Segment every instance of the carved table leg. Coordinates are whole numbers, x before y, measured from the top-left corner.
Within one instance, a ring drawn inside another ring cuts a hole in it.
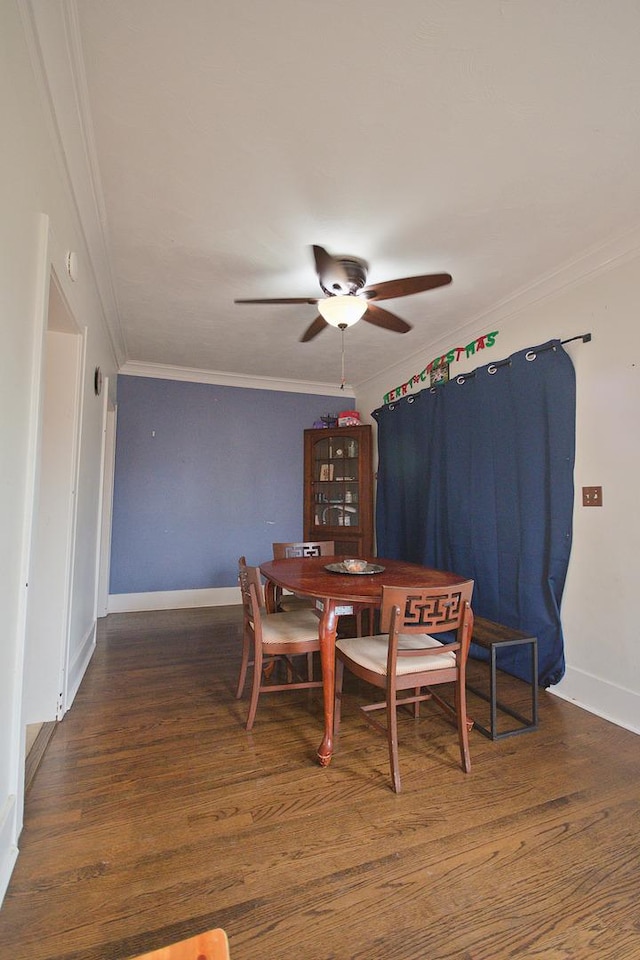
[[[323,739],[317,751],[320,766],[326,766],[330,763],[333,751],[333,733],[335,682],[335,647],[337,620],[334,601],[328,598],[324,603],[324,608],[319,626],[320,654],[322,670],[323,688],[324,721],[325,727]]]

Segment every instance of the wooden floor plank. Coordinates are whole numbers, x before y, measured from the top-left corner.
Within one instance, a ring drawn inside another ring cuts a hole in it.
[[[72,709],[56,729],[29,789],[19,858],[0,917],[0,957],[15,960],[121,960],[214,927],[227,929],[232,960],[504,960],[515,957],[551,960],[632,960],[640,959],[640,857],[639,744],[637,736],[541,691],[539,731],[495,742],[471,733],[472,772],[461,772],[455,731],[442,713],[427,704],[422,720],[400,722],[401,795],[390,790],[386,742],[368,727],[347,700],[335,756],[329,768],[319,768],[314,756],[322,731],[322,707],[317,691],[262,696],[253,732],[244,731],[247,701],[234,699],[240,651],[240,609],[231,607],[111,616],[100,622],[97,649]],[[525,713],[529,694],[525,683],[501,675],[501,689]],[[475,684],[486,682],[487,664],[471,664]],[[363,691],[354,681],[348,691],[357,699]],[[470,697],[470,711],[487,705]]]

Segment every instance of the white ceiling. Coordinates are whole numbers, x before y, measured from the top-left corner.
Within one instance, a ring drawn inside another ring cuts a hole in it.
[[[640,221],[640,2],[628,0],[268,0],[75,0],[97,164],[123,359],[258,376],[337,383],[340,377],[340,333],[330,327],[307,345],[297,340],[317,314],[315,306],[238,306],[233,298],[320,296],[309,244],[364,258],[370,263],[369,282],[432,272],[451,272],[451,286],[382,304],[414,325],[409,335],[393,334],[362,322],[347,332],[347,380],[353,385],[442,338],[455,345],[460,328],[483,334],[482,318],[504,302],[526,297],[532,285],[560,273],[593,249],[633,231]]]

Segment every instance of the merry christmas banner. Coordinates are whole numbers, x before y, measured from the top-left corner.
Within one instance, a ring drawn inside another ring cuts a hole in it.
[[[385,394],[383,400],[385,404],[401,398],[416,388],[427,383],[432,383],[434,379],[441,382],[447,380],[449,376],[432,376],[435,372],[448,370],[449,365],[474,355],[480,351],[494,346],[498,331],[493,331],[477,338],[469,344],[463,347],[456,347],[431,361],[422,371],[412,376],[409,380]]]

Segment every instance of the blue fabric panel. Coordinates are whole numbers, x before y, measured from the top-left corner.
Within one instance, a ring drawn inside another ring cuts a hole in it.
[[[249,563],[256,564],[272,556],[272,542],[300,540],[303,532],[303,430],[325,413],[339,411],[341,401],[333,397],[126,376],[118,377],[118,408],[110,592],[114,594],[235,586],[237,582],[237,559],[244,553]]]
[[[414,561],[474,578],[474,613],[538,636],[540,685],[556,684],[565,672],[560,607],[571,548],[575,446],[575,373],[570,359],[557,340],[533,349],[519,352],[500,364],[489,364],[464,377],[377,410],[379,458],[376,524],[379,555]],[[514,648],[501,654],[501,668],[529,680],[529,652],[524,648]],[[472,654],[484,658],[486,652],[474,646]]]

